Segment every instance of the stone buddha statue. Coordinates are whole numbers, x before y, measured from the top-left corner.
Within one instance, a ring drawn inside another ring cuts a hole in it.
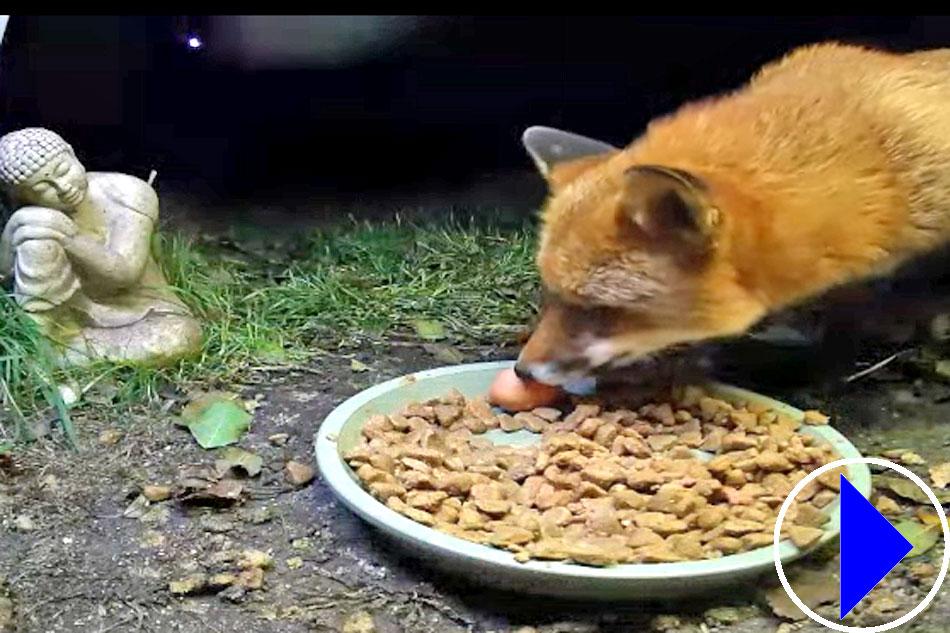
[[[150,184],[132,176],[118,173],[86,172],[70,145],[56,133],[42,128],[25,128],[0,137],[0,184],[15,209],[0,236],[0,278],[12,283],[14,299],[58,346],[66,364],[81,364],[99,358],[157,363],[172,361],[199,349],[201,342],[200,326],[172,291],[152,255],[151,242],[159,214],[158,196]]]

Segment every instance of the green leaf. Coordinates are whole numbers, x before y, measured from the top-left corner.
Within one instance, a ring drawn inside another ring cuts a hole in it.
[[[412,324],[420,338],[429,341],[437,341],[446,337],[445,329],[441,322],[434,320],[413,320]]]
[[[367,365],[356,359],[352,359],[351,362],[350,367],[353,372],[361,373],[364,372],[369,371],[370,368]]]
[[[236,447],[230,447],[225,449],[220,453],[220,457],[214,462],[218,472],[225,473],[232,468],[237,467],[242,469],[251,477],[258,475],[261,471],[263,465],[263,461],[261,457],[244,449]]]
[[[188,427],[200,446],[206,449],[215,448],[229,445],[238,441],[243,433],[249,428],[252,416],[239,405],[230,400],[219,400],[211,404],[198,415],[197,420],[191,423]]]
[[[12,451],[14,446],[14,442],[10,440],[0,441],[0,456],[8,453]]]
[[[931,525],[927,525],[915,520],[903,520],[893,525],[913,546],[913,548],[905,557],[910,558],[919,556],[925,553],[933,547],[940,538],[942,534],[941,526],[939,522]]]
[[[199,396],[187,404],[183,409],[181,414],[182,426],[187,426],[199,420],[201,416],[213,403],[222,401],[226,402],[235,400],[238,396],[233,393],[222,391],[212,391]]]

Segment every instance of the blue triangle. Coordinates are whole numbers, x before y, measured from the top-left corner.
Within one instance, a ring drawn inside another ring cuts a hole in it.
[[[841,517],[840,546],[840,619],[844,618],[913,548],[912,544],[898,532],[842,474],[840,478]]]

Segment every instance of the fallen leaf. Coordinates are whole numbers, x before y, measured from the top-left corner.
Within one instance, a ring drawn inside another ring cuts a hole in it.
[[[932,525],[926,525],[915,520],[904,520],[894,524],[894,527],[913,545],[913,549],[904,558],[910,558],[919,556],[925,553],[934,546],[941,536],[940,522]]]
[[[448,364],[458,364],[465,361],[465,356],[457,349],[449,345],[433,343],[427,343],[422,346],[424,350],[440,362]]]
[[[293,570],[300,569],[303,565],[303,559],[299,557],[291,557],[286,560],[286,565],[289,570]]]
[[[367,365],[356,359],[352,359],[350,365],[351,371],[358,373],[366,372],[370,369]]]
[[[881,495],[879,497],[874,505],[877,510],[882,514],[886,516],[895,516],[900,514],[904,511],[897,502],[889,497]]]
[[[228,500],[233,501],[239,499],[244,486],[238,481],[231,479],[224,479],[217,483],[193,494],[189,499],[194,500],[202,499],[205,500]]]
[[[222,447],[237,442],[245,431],[249,428],[252,417],[243,407],[231,400],[219,400],[212,403],[200,413],[195,421],[189,424],[189,429],[201,447],[206,449]]]
[[[898,459],[903,463],[909,465],[921,465],[927,463],[925,459],[918,454],[912,451],[901,454]]]
[[[187,464],[179,467],[178,479],[181,486],[186,489],[202,489],[207,487],[218,481],[222,477],[216,468],[206,464]]]
[[[901,497],[921,503],[930,504],[931,502],[929,498],[923,490],[913,482],[906,478],[894,476],[877,475],[873,477],[874,485],[891,491]],[[941,504],[950,502],[950,492],[934,492]]]
[[[198,421],[202,413],[215,402],[228,401],[233,401],[237,399],[238,395],[230,392],[220,391],[214,391],[201,394],[191,400],[183,409],[180,416],[186,426]]]
[[[245,471],[248,476],[253,477],[257,476],[261,471],[263,464],[262,458],[255,454],[242,448],[234,447],[228,447],[221,452],[219,457],[215,463],[217,470],[223,474],[234,468],[239,468]]]
[[[801,601],[812,610],[819,606],[838,602],[840,598],[840,592],[837,577],[837,573],[824,570],[805,569],[790,580],[792,588]],[[807,616],[791,599],[785,589],[780,585],[766,592],[766,600],[776,616],[792,620],[804,620]]]
[[[885,450],[881,453],[882,457],[889,459],[899,459],[902,454],[909,452],[909,449],[905,448],[897,448],[895,449],[891,449]]]
[[[413,320],[412,324],[420,338],[429,341],[436,341],[445,338],[445,329],[441,322],[434,320]]]
[[[943,462],[943,463],[933,466],[929,470],[929,475],[934,486],[940,489],[945,489],[950,483],[950,462]]]
[[[216,468],[208,465],[198,464],[180,466],[179,471],[179,483],[187,492],[180,498],[184,501],[192,503],[205,503],[213,505],[226,505],[240,499],[243,488],[241,482],[228,478],[222,479]]]
[[[915,513],[915,515],[919,521],[925,525],[931,526],[932,525],[940,525],[941,520],[938,514],[927,508],[919,508]]]

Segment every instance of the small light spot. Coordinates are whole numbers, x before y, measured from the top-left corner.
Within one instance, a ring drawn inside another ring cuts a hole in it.
[[[203,45],[202,40],[196,36],[192,36],[188,38],[187,43],[188,47],[194,50],[200,49]]]

